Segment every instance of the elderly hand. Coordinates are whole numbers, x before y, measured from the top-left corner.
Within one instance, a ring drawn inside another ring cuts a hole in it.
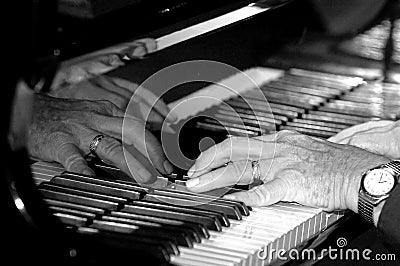
[[[127,114],[139,118],[143,121],[145,121],[154,129],[160,129],[165,119],[169,122],[174,122],[177,118],[169,109],[164,102],[150,91],[126,80],[116,77],[98,76],[94,76],[90,78],[77,83],[66,84],[61,87],[51,91],[50,95],[57,98],[76,99],[96,101],[101,100],[107,100],[114,104],[119,108],[127,111]]]
[[[329,139],[330,141],[343,144],[347,144],[359,147],[370,151],[379,154],[395,159],[400,158],[400,121],[392,121],[380,120],[378,121],[371,121],[353,126],[342,131]]]
[[[151,162],[160,173],[169,174],[173,170],[156,138],[146,130],[142,121],[133,117],[124,117],[124,112],[112,103],[107,101],[70,100],[54,98],[42,95],[36,94],[31,125],[29,126],[28,149],[31,156],[42,160],[59,162],[69,171],[85,174],[93,175],[93,171],[87,166],[84,156],[89,153],[89,146],[94,137],[100,134],[105,136],[97,147],[96,154],[103,160],[111,163],[129,175],[131,175],[140,182],[153,182],[155,177],[145,168],[138,158],[149,157]],[[123,143],[121,143],[122,135],[122,125],[126,129],[124,134]],[[125,154],[122,145],[127,148]],[[132,154],[132,150],[140,151]]]
[[[278,133],[255,138],[232,137],[210,148],[202,153],[188,172],[190,178],[187,182],[188,189],[195,192],[201,192],[237,184],[248,184],[253,182],[253,174],[252,161],[259,161],[262,184],[254,187],[248,191],[239,192],[227,195],[224,197],[240,200],[251,206],[261,206],[268,205],[281,201],[295,202],[305,205],[322,208],[329,211],[337,209],[350,209],[357,212],[358,192],[361,176],[363,172],[373,167],[390,161],[386,158],[350,145],[341,145],[290,131],[282,131]]]
[[[120,78],[100,75],[125,64],[121,59],[125,57],[131,59],[135,59],[140,58],[156,50],[157,46],[155,40],[147,38],[134,41],[130,43],[124,43],[114,47],[74,60],[68,64],[63,63],[56,75],[48,95],[58,98],[75,99],[96,101],[101,100],[107,100],[111,102],[121,109],[126,110],[128,104],[131,103],[127,110],[129,115],[135,116],[147,122],[151,126],[156,129],[160,129],[162,123],[165,119],[170,122],[174,122],[177,118],[168,108],[165,103],[150,91],[136,84]]]

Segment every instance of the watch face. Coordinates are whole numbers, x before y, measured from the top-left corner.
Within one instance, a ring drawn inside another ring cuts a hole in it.
[[[379,196],[384,195],[390,192],[394,186],[395,184],[395,179],[393,175],[389,172],[385,170],[381,169],[375,169],[367,173],[367,174],[364,179],[363,184],[365,191],[374,196]]]

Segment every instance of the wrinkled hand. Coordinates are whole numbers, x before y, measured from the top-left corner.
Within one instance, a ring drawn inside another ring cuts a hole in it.
[[[210,148],[202,153],[188,172],[189,178],[187,185],[188,189],[197,192],[201,192],[237,184],[248,184],[252,182],[252,168],[251,161],[258,160],[260,164],[262,184],[247,191],[230,194],[224,197],[240,200],[251,206],[261,206],[268,205],[281,201],[296,202],[305,205],[322,208],[329,211],[337,209],[350,209],[357,212],[357,197],[362,173],[372,167],[388,162],[388,159],[353,146],[336,144],[290,131],[282,131],[275,134],[254,138],[232,137]]]
[[[32,157],[47,161],[55,161],[60,163],[69,171],[86,174],[93,175],[93,171],[87,166],[84,156],[89,154],[89,145],[94,137],[100,134],[106,135],[97,147],[96,153],[101,159],[114,165],[141,182],[152,182],[154,177],[142,164],[137,158],[141,156],[148,157],[157,170],[163,174],[169,174],[173,170],[156,138],[145,129],[142,121],[133,117],[124,118],[124,112],[109,101],[96,101],[59,99],[37,94],[35,100],[32,120],[29,130],[28,150]],[[124,134],[124,142],[121,144],[122,134],[122,125],[129,134]],[[122,145],[126,145],[128,152],[124,153]],[[131,149],[139,152],[132,154]]]
[[[129,115],[133,115],[147,122],[155,129],[161,128],[162,121],[166,120],[173,123],[176,117],[173,113],[169,113],[169,110],[165,103],[150,91],[136,84],[120,78],[101,75],[125,64],[122,58],[136,59],[141,58],[147,54],[155,51],[157,47],[155,40],[147,38],[134,41],[129,43],[125,43],[73,60],[69,64],[63,63],[57,73],[52,84],[51,89],[48,95],[58,98],[88,100],[94,101],[103,100],[108,100],[124,111],[130,102],[131,103],[127,111]]]
[[[134,116],[146,122],[154,129],[160,129],[165,119],[170,122],[174,122],[177,118],[169,109],[165,103],[150,91],[133,83],[123,79],[115,77],[99,76],[95,76],[77,83],[66,84],[61,87],[51,91],[50,95],[59,98],[89,100],[94,101],[103,100],[107,100],[111,102],[121,109],[126,110],[128,115]]]
[[[382,120],[378,121],[371,121],[351,127],[341,132],[329,139],[330,141],[343,144],[347,144],[359,147],[378,154],[384,155],[391,158],[396,159],[400,158],[400,121],[389,121]]]

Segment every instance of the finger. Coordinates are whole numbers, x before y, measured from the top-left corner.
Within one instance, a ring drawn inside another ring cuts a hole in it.
[[[241,201],[250,206],[265,206],[273,204],[278,202],[284,199],[288,191],[288,183],[283,179],[279,178],[271,181],[262,185],[253,188],[253,189],[246,191],[229,194],[224,196],[224,198],[229,199]]]
[[[185,183],[188,189],[194,192],[202,192],[224,187],[230,186],[236,184],[247,184],[251,181],[252,171],[251,162],[247,161],[238,161],[240,162],[229,163],[227,166],[216,169],[198,177],[190,179]]]
[[[237,161],[228,163],[227,165],[209,172],[208,172],[201,176],[189,179],[186,183],[188,189],[197,192],[202,192],[233,185],[244,185],[252,183],[256,181],[254,176],[252,162],[250,161]],[[281,167],[282,159],[274,160],[276,159],[264,159],[259,161],[260,173],[260,180],[266,182],[272,180]]]
[[[140,58],[147,54],[152,52],[156,50],[157,46],[156,42],[154,39],[148,38],[143,38],[145,39],[135,40],[135,41],[131,43],[126,43],[127,47],[122,50],[121,54],[125,55],[132,59]]]
[[[150,159],[151,162],[158,171],[163,174],[169,174],[173,172],[173,167],[167,159],[162,147],[156,138],[145,128],[145,124],[138,119],[102,116],[98,115],[98,119],[93,119],[102,122],[95,124],[93,124],[99,131],[117,139],[121,139],[126,145],[132,145],[144,156]]]
[[[94,176],[95,174],[92,169],[89,168],[85,160],[79,150],[74,144],[70,143],[66,143],[66,144],[60,146],[59,149],[58,156],[58,162],[62,164],[67,171],[83,174],[87,175]]]
[[[113,77],[113,81],[120,86],[125,88],[135,94],[131,97],[136,97],[132,99],[131,98],[131,102],[144,102],[148,105],[150,110],[156,110],[162,117],[168,121],[175,122],[178,118],[176,114],[172,112],[169,108],[160,97],[158,97],[153,93],[149,90],[143,87],[131,82],[127,80],[116,77]]]
[[[94,78],[91,79],[92,81],[103,88],[124,98],[126,103],[127,104],[132,95],[130,91],[125,88],[118,85],[117,83],[113,82],[113,79],[102,75],[99,75]]]
[[[94,101],[98,101],[106,99],[114,104],[120,108],[124,108],[127,103],[127,99],[122,95],[118,93],[115,93],[104,87],[99,85],[95,82],[92,81],[95,79],[91,79],[74,85],[70,88],[65,90],[66,96],[70,98],[72,96],[68,94],[73,90],[75,95],[74,98],[77,99],[82,99]],[[61,89],[59,94],[62,94]]]
[[[275,149],[275,145],[272,143],[264,142],[259,140],[242,137],[231,137],[218,144],[213,146],[201,153],[199,157],[196,160],[194,165],[189,169],[188,174],[189,177],[196,177],[208,172],[225,164],[231,161],[254,160],[258,160],[261,158],[268,159],[273,157]]]
[[[110,162],[117,167],[134,178],[137,182],[146,183],[152,180],[152,176],[150,172],[135,158],[128,152],[124,153],[121,143],[114,139],[106,136],[101,141],[98,145],[95,151],[99,158],[106,160]]]

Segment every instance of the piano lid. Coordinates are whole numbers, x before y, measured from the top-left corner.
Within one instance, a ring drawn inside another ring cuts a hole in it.
[[[285,4],[292,0],[223,0],[217,1],[207,0],[203,1],[189,0],[178,0],[156,1],[132,0],[104,1],[99,0],[59,0],[58,9],[57,28],[59,43],[57,48],[60,52],[61,59],[64,60],[111,46],[120,43],[143,37],[152,37],[156,38],[222,15],[249,5],[256,5],[270,8]]]

